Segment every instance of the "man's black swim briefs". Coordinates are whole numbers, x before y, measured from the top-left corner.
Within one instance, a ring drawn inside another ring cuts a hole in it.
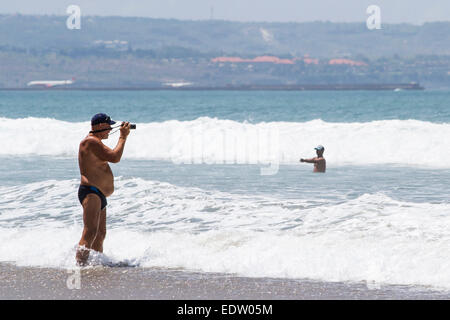
[[[91,193],[94,193],[98,195],[101,201],[101,208],[102,210],[106,207],[107,203],[106,197],[103,194],[99,189],[93,186],[81,185],[80,186],[78,192],[78,197],[81,204],[87,195]]]

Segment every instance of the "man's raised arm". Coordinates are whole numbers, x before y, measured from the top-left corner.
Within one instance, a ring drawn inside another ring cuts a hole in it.
[[[93,139],[89,142],[89,146],[93,152],[99,159],[113,163],[116,163],[120,161],[122,156],[125,144],[127,137],[130,132],[130,126],[129,122],[125,122],[120,129],[120,136],[117,143],[116,147],[113,149],[109,148],[99,141]]]

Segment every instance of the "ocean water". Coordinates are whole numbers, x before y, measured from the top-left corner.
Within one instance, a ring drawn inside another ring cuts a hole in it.
[[[75,248],[82,231],[82,210],[77,198],[79,175],[77,159],[78,145],[90,129],[89,120],[96,112],[105,112],[117,121],[126,120],[137,124],[137,129],[130,134],[121,163],[111,165],[115,178],[115,192],[107,201],[107,235],[104,245],[104,255],[91,258],[115,262],[125,261],[133,265],[203,272],[217,272],[253,277],[271,277],[393,285],[424,286],[437,290],[450,291],[450,91],[399,92],[342,92],[146,91],[0,91],[0,183],[0,261],[22,266],[69,268],[74,266]],[[328,172],[314,175],[311,164],[299,163],[299,158],[314,157],[314,146],[324,144]],[[104,143],[114,148],[119,134],[114,133]]]

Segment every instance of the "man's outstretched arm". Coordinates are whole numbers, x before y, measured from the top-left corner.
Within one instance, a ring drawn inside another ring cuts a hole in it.
[[[300,159],[300,162],[313,163],[319,163],[325,160],[323,159],[325,158],[319,158],[315,157],[317,158],[303,159],[304,158]]]

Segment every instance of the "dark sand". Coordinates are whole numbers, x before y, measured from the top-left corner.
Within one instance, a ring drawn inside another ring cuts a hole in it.
[[[270,300],[281,299],[286,300],[349,299],[400,299],[404,300],[425,299],[450,299],[450,291],[442,292],[423,287],[393,286],[384,286],[372,288],[364,283],[334,283],[306,280],[279,279],[269,278],[250,278],[231,275],[208,273],[198,273],[175,270],[148,268],[92,267],[80,269],[80,289],[69,289],[67,283],[76,286],[76,282],[70,282],[75,274],[74,270],[27,267],[18,267],[3,262],[0,266],[0,299],[116,299],[193,300],[225,300],[232,299],[249,300]]]

